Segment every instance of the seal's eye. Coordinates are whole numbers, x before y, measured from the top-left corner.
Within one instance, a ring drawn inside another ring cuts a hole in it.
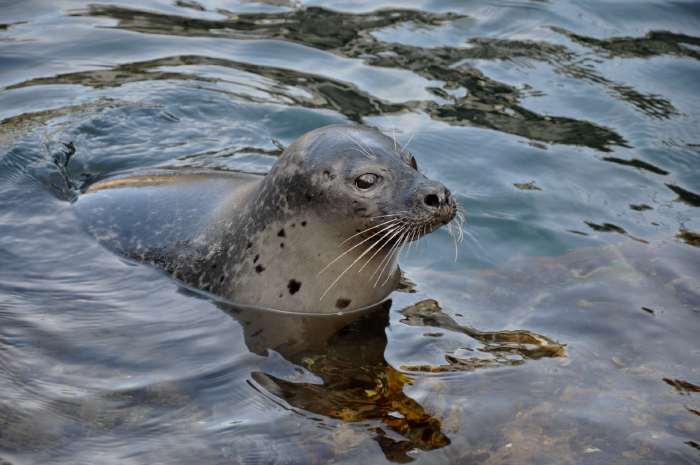
[[[418,170],[417,163],[415,157],[411,156],[410,165],[413,169]]]
[[[366,190],[372,187],[378,182],[380,178],[378,175],[371,173],[367,173],[362,175],[355,179],[355,184],[358,188],[362,190]]]

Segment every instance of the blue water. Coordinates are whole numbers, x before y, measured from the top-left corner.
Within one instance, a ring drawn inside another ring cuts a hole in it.
[[[311,463],[542,464],[682,464],[700,461],[700,74],[700,5],[696,2],[451,1],[389,2],[214,1],[0,1],[0,464],[307,464]],[[75,195],[95,181],[152,167],[202,168],[265,173],[285,146],[308,130],[336,122],[363,123],[395,135],[414,154],[423,172],[449,187],[466,211],[465,239],[455,260],[452,240],[444,228],[428,236],[400,262],[415,292],[395,292],[391,305],[337,333],[342,321],[316,321],[233,309],[193,292],[155,269],[123,260],[98,244],[77,219],[72,205]]]

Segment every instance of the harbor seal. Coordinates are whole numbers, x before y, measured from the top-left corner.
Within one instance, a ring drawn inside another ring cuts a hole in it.
[[[352,125],[332,125],[313,130],[300,137],[285,150],[266,176],[196,170],[161,170],[100,181],[90,186],[76,201],[76,210],[91,232],[107,247],[127,257],[159,267],[185,283],[239,304],[299,313],[338,313],[367,307],[383,300],[395,289],[399,278],[397,257],[402,247],[462,215],[449,189],[419,173],[414,157],[391,138],[372,128]]]

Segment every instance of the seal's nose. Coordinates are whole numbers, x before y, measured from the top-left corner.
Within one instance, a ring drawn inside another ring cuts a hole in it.
[[[451,196],[450,191],[441,186],[433,192],[427,194],[424,198],[424,203],[429,207],[437,209],[450,205]]]
[[[438,184],[430,188],[427,193],[424,194],[423,201],[424,205],[435,215],[436,219],[444,224],[448,223],[454,218],[456,211],[456,204],[451,195],[450,191],[440,184]]]

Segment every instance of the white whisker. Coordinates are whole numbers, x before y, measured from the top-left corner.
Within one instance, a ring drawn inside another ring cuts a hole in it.
[[[369,278],[371,281],[380,269],[383,270],[379,273],[380,277],[385,267],[391,260],[394,251],[400,243],[400,239],[395,242],[389,250],[387,254],[380,262],[377,266],[375,270]],[[405,226],[401,231],[402,233],[407,230]],[[380,280],[378,276],[377,281]],[[376,287],[376,282],[375,285]]]
[[[365,154],[368,158],[372,159],[376,158],[376,157],[372,155],[367,147],[362,144],[360,140],[355,137],[354,135],[349,132],[348,131],[347,135],[359,148],[363,154]]]
[[[347,267],[341,272],[338,276],[326,289],[319,299],[319,300],[323,300],[323,299],[327,294],[348,271],[359,261],[376,246],[380,243],[377,241],[372,244],[361,254]]]
[[[339,245],[342,245],[346,243],[353,238],[372,230],[387,224],[393,223],[398,221],[400,220],[395,218],[395,219],[388,220],[375,226],[369,227],[349,237],[342,241]]]
[[[418,132],[414,132],[409,138],[409,140],[403,146],[401,150],[403,152],[408,150],[408,147],[414,138],[417,133]]]
[[[414,225],[412,228],[411,234],[409,239],[409,243],[408,247],[406,251],[406,258],[409,255],[418,239],[417,235],[418,227]]]
[[[384,272],[388,265],[392,262],[393,258],[392,258],[402,243],[404,239],[408,233],[408,229],[404,229],[403,235],[399,239],[394,245],[383,261],[384,264],[381,269],[373,286],[376,287],[380,280]],[[380,263],[377,268],[378,270],[382,263]],[[374,274],[370,276],[371,280]]]
[[[477,249],[483,253],[483,255],[488,257],[489,255],[487,251],[481,245],[478,239],[472,233],[467,230],[464,230],[464,233],[471,241],[476,247]]]
[[[455,252],[455,261],[459,260],[458,259],[458,242],[457,238],[459,234],[455,232],[455,227],[456,227],[455,223],[452,222],[448,224],[448,233],[452,239],[454,244]]]
[[[337,257],[318,272],[319,276],[322,273],[332,265],[356,248],[370,240],[380,234],[390,229],[397,227],[401,227],[401,225],[392,224],[387,226],[383,229],[373,234],[357,244],[356,244],[346,251]]]
[[[408,234],[407,234],[402,237],[401,244],[396,255],[396,259],[399,260],[402,253],[407,242],[406,241]],[[387,283],[391,276],[391,271],[389,270],[388,269],[386,279],[382,282],[381,286],[383,286]],[[381,274],[380,272],[380,276],[381,278]]]
[[[384,247],[386,244],[390,243],[391,239],[403,231],[400,227],[397,231],[392,231],[391,233],[387,233],[385,236],[380,239],[380,241],[385,241],[383,245],[372,255],[358,271],[359,274],[376,256]]]
[[[402,212],[393,213],[395,214],[382,215],[371,217],[371,219],[381,218],[388,217],[401,216],[402,214],[408,212],[406,211],[400,211]]]
[[[371,157],[369,154],[360,148],[358,147],[348,147],[352,150],[358,152],[367,157]]]

